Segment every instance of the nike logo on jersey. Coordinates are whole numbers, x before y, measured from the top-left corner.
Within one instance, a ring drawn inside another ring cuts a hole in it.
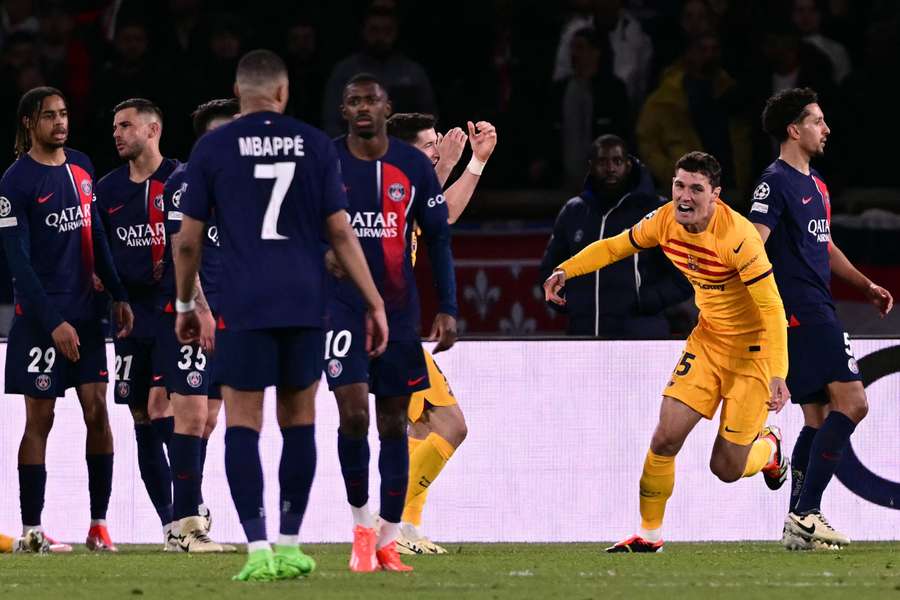
[[[745,240],[742,240],[742,241],[737,247],[733,249],[733,251],[735,254],[739,253],[742,247]]]
[[[407,384],[409,386],[413,386],[417,385],[423,381],[426,377],[426,375],[421,376],[415,379],[408,379]]]
[[[803,197],[802,199],[802,203],[805,205],[812,201],[812,196],[808,196],[810,197]]]
[[[102,370],[98,372],[101,377],[107,377],[108,375],[108,371],[104,370]]]
[[[152,379],[153,382],[157,382],[163,379],[163,376],[161,375],[154,375],[153,374]]]
[[[50,192],[52,193],[45,195],[47,196],[42,196],[37,198],[37,203],[42,204],[48,201],[54,194],[54,192]]]
[[[108,208],[107,210],[110,215],[114,214],[126,206],[123,204],[118,206]]]
[[[740,433],[740,431],[731,429],[726,425],[724,429],[726,432],[733,433]]]

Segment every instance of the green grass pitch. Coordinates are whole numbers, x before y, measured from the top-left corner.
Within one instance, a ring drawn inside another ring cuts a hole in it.
[[[0,598],[89,600],[139,598],[227,600],[231,598],[372,598],[547,598],[555,600],[615,598],[671,600],[678,598],[785,598],[900,599],[900,542],[858,543],[839,552],[788,553],[776,543],[668,543],[663,553],[654,555],[606,555],[601,544],[452,544],[448,556],[403,557],[416,568],[413,573],[351,574],[347,569],[349,545],[304,545],[304,550],[318,561],[317,571],[307,579],[272,583],[240,583],[229,580],[243,564],[245,554],[196,556],[160,553],[157,546],[124,546],[118,555],[93,555],[80,550],[67,556],[0,555]]]

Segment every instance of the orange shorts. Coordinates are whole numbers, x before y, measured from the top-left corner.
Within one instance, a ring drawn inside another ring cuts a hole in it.
[[[771,396],[769,387],[770,375],[768,359],[751,359],[728,356],[709,349],[691,336],[687,340],[684,351],[663,394],[676,399],[697,411],[706,419],[712,419],[721,401],[722,405],[718,435],[731,442],[740,445],[747,445],[754,441],[765,424],[767,416],[767,402]]]
[[[427,368],[430,387],[424,390],[414,393],[411,397],[408,409],[408,418],[410,422],[418,422],[426,408],[426,404],[434,406],[449,406],[458,404],[446,378],[437,365],[430,353],[423,348]]]

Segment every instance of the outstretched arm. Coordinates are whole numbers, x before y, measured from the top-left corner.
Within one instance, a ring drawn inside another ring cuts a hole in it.
[[[596,241],[586,247],[577,254],[559,265],[544,283],[545,297],[546,301],[553,302],[560,305],[565,305],[565,299],[558,295],[568,279],[593,272],[638,252],[642,248],[635,243],[632,230],[628,230],[613,237]]]

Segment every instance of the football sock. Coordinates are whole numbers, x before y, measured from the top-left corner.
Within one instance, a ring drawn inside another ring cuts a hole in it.
[[[15,541],[14,538],[10,537],[0,534],[0,553],[11,553],[13,550],[13,546]]]
[[[386,521],[383,521],[378,536],[376,544],[376,549],[380,549],[394,541],[397,537],[400,527],[399,523],[394,523]]]
[[[91,519],[105,519],[110,499],[113,474],[113,453],[107,454],[90,454],[86,456],[88,475],[88,484],[90,499],[90,513]]]
[[[398,524],[401,519],[408,481],[409,465],[409,458],[407,446],[407,437],[405,433],[401,438],[381,438],[378,465],[380,477],[380,514],[384,521],[391,523]]]
[[[840,463],[845,448],[856,425],[850,418],[838,411],[831,411],[813,440],[810,451],[810,458],[804,479],[803,486],[795,508],[793,512],[804,513],[819,509],[823,493]]]
[[[160,440],[167,446],[169,446],[171,441],[172,436],[174,433],[174,416],[165,417],[151,420],[151,424]]]
[[[139,470],[149,497],[160,518],[162,525],[166,525],[173,520],[172,496],[172,482],[171,471],[164,450],[162,441],[157,434],[152,425],[135,423],[135,433]]]
[[[204,501],[202,493],[202,487],[203,475],[205,467],[206,455],[207,457],[208,438],[201,438],[200,459],[200,470],[197,485],[198,489],[197,494],[198,494],[199,504],[204,504]]]
[[[369,471],[370,452],[367,437],[353,438],[346,436],[338,429],[338,455],[347,495],[347,499],[351,506],[360,507],[364,506],[368,501]]]
[[[673,491],[675,476],[675,457],[658,455],[648,450],[639,484],[640,498],[639,502],[641,518],[641,527],[646,530],[652,530],[659,529],[662,525],[666,503]]]
[[[771,460],[774,450],[773,446],[768,439],[760,438],[753,443],[749,452],[742,477],[749,477],[755,475],[765,467]]]
[[[818,429],[809,426],[805,426],[801,429],[793,449],[791,463],[791,473],[792,477],[790,499],[789,511],[793,511],[801,492],[805,475],[809,462],[811,445]]]
[[[198,515],[198,507],[200,502],[198,497],[200,470],[201,438],[198,436],[174,433],[171,439],[169,452],[171,461],[173,488],[173,503],[174,511],[173,516],[176,521],[186,517]]]
[[[426,440],[408,437],[408,443],[410,458],[410,481],[408,485],[407,498],[405,502],[402,518],[403,522],[411,524],[417,527],[421,525],[422,513],[427,497],[427,488],[410,498],[410,490],[413,485],[412,476],[414,468],[413,460],[413,456],[418,448]]]
[[[314,424],[282,428],[283,445],[279,469],[280,497],[281,512],[280,517],[280,534],[287,536],[294,536],[298,534],[307,505],[315,471],[317,458],[314,433],[315,429]]]
[[[227,427],[225,434],[225,469],[233,501],[248,542],[266,541],[266,527],[263,504],[263,476],[258,447],[259,432],[247,427]]]
[[[436,433],[432,432],[422,441],[417,441],[415,450],[410,452],[408,485],[403,516],[403,520],[417,525],[421,525],[421,516],[428,488],[438,476],[454,452],[453,446],[445,439]],[[415,503],[419,496],[423,497],[421,502]]]
[[[19,464],[18,467],[21,513],[23,526],[39,526],[41,522],[41,516],[44,503],[46,480],[47,475],[44,464],[28,465]]]

